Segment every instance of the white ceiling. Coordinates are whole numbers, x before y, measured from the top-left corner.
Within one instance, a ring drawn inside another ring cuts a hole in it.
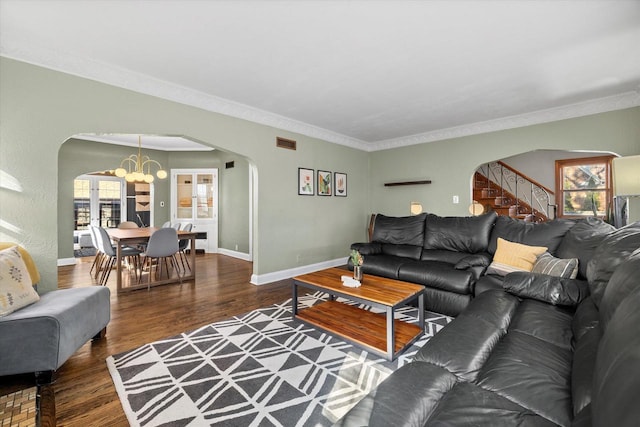
[[[116,1],[0,0],[0,54],[6,56],[142,92],[365,150],[375,150],[527,125],[640,105],[640,0],[384,1],[246,1],[162,0]]]

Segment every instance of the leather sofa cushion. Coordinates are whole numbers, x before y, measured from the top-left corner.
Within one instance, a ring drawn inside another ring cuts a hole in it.
[[[565,259],[578,258],[578,278],[586,279],[587,265],[597,247],[602,241],[606,235],[615,230],[615,227],[597,218],[589,217],[578,221],[575,226],[570,229],[563,238],[557,249],[557,257]]]
[[[522,300],[509,325],[509,333],[516,332],[523,333],[568,351],[572,351],[572,323],[573,311],[565,308],[554,306],[534,300],[527,299]]]
[[[475,285],[474,293],[476,297],[480,294],[489,290],[496,289],[503,290],[502,284],[503,280],[503,276],[489,274],[481,276],[476,282]]]
[[[404,263],[399,267],[398,278],[401,280],[419,284],[460,294],[471,294],[474,280],[474,276],[472,272],[465,270],[455,270],[451,264],[437,261],[409,261]]]
[[[502,427],[523,426],[549,427],[557,425],[550,421],[498,394],[470,383],[458,383],[443,398],[426,423],[414,425],[429,427],[460,426],[460,425]]]
[[[420,215],[405,217],[389,217],[378,213],[375,218],[372,239],[373,242],[377,242],[395,244],[402,244],[422,246],[424,239],[424,233],[426,212]]]
[[[577,307],[572,323],[572,329],[574,338],[574,342],[580,339],[580,337],[592,329],[600,327],[600,316],[598,309],[595,305],[591,296],[589,296]]]
[[[603,327],[606,328],[609,321],[621,303],[626,297],[637,289],[640,285],[640,248],[633,252],[625,262],[616,269],[606,287],[600,306],[600,317]]]
[[[489,212],[489,213],[473,217],[442,217],[432,214],[427,215],[426,220],[426,229],[424,243],[424,249],[435,249],[473,253],[482,252],[487,250],[490,233],[497,216],[496,212]]]
[[[595,251],[593,257],[589,262],[587,268],[587,277],[590,289],[594,302],[598,307],[605,291],[607,284],[613,273],[622,262],[637,249],[640,248],[640,222],[637,222],[616,230],[608,234],[599,245]]]
[[[431,363],[440,366],[466,381],[473,381],[494,347],[507,331],[507,327],[518,305],[518,299],[500,290],[493,293],[485,293],[477,298],[457,317],[430,340],[429,344],[421,348],[412,360]]]
[[[451,251],[445,250],[427,249],[423,249],[420,259],[424,261],[434,261],[445,262],[453,265],[470,255],[468,253]]]
[[[525,272],[512,272],[505,276],[502,286],[509,292],[524,298],[530,298],[548,303],[553,305],[576,306],[589,295],[589,289],[587,283],[579,280],[562,278],[539,273]]]
[[[593,384],[592,407],[593,426],[599,427],[610,426],[636,426],[640,417],[640,406],[637,401],[640,394],[640,335],[637,330],[640,323],[640,286],[633,291],[617,308],[604,331],[598,350]]]
[[[430,287],[425,287],[424,292],[425,310],[449,316],[457,316],[466,309],[471,302],[473,297],[473,294],[460,294]]]
[[[364,274],[368,274],[395,279],[398,279],[398,270],[403,263],[407,262],[406,258],[383,254],[381,255],[373,255],[365,256],[362,266],[362,270]]]
[[[591,403],[592,395],[593,374],[594,372],[598,347],[601,337],[601,328],[593,328],[581,336],[577,341],[575,348],[572,365],[572,376],[571,381],[572,397],[574,416],[576,415]]]
[[[495,347],[478,375],[477,384],[484,388],[491,390],[552,421],[560,426],[569,426],[573,414],[570,388],[572,355],[570,350],[564,349],[528,334],[510,330]]]
[[[394,244],[385,244],[387,243],[381,245],[382,251],[383,254],[401,257],[404,257],[408,259],[419,260],[422,251],[422,247],[414,245]]]
[[[380,427],[397,426],[423,426],[433,410],[447,392],[453,388],[457,381],[456,377],[444,369],[431,364],[418,362],[405,365],[396,371],[365,397],[340,420],[333,425],[337,427],[358,426]],[[428,379],[428,381],[416,381],[422,378]]]
[[[575,224],[575,220],[557,219],[543,223],[534,223],[526,222],[505,216],[498,216],[490,236],[488,248],[488,253],[495,254],[497,247],[497,239],[502,238],[506,240],[531,246],[546,246],[552,255],[556,255],[556,250],[565,235]]]
[[[465,269],[473,267],[485,267],[489,265],[492,258],[491,254],[484,252],[472,254],[462,252],[458,252],[443,250],[427,249],[423,249],[420,258],[423,261],[438,261],[453,264],[453,268],[458,269]]]

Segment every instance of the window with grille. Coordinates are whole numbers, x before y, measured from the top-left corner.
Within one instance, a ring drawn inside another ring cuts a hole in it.
[[[558,206],[558,217],[577,218],[592,216],[605,218],[611,205],[612,193],[611,163],[613,156],[599,156],[594,157],[560,160],[556,160],[556,202]]]

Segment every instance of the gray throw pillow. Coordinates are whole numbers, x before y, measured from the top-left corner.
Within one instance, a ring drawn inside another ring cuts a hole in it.
[[[534,273],[539,273],[557,277],[575,279],[578,273],[578,264],[579,262],[577,258],[565,259],[556,258],[548,252],[546,252],[539,256],[531,271]]]

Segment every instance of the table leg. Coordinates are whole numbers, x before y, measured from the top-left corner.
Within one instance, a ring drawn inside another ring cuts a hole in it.
[[[195,235],[193,235],[190,240],[190,245],[191,251],[190,249],[191,269],[194,283],[195,285],[196,269],[196,240]]]
[[[117,269],[116,267],[117,279],[117,293],[121,292],[122,288],[122,246],[119,241],[117,242],[116,243],[116,257],[117,259],[116,263]]]
[[[297,284],[294,282],[292,286],[292,315],[294,319],[297,314],[298,308]]]
[[[418,298],[418,307],[419,311],[418,316],[418,323],[421,330],[424,334],[424,324],[425,320],[424,307],[424,292],[421,292]]]
[[[386,315],[387,325],[387,358],[389,361],[393,360],[394,352],[395,337],[394,330],[394,314],[393,307],[388,307],[386,311],[387,311]]]

